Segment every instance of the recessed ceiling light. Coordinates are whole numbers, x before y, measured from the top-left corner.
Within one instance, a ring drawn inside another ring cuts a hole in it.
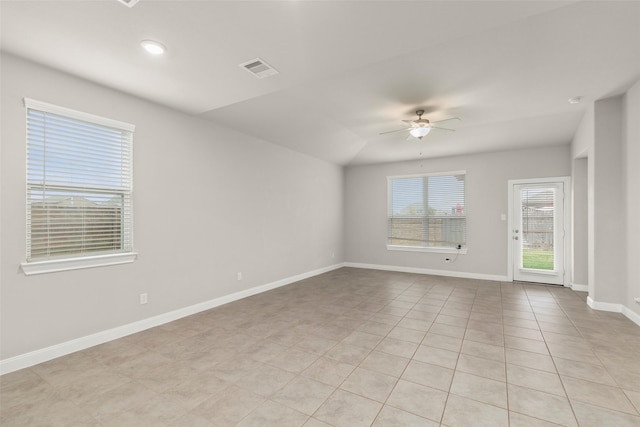
[[[166,49],[166,47],[160,43],[156,41],[150,40],[144,40],[140,42],[141,46],[149,53],[153,55],[161,55],[165,53]]]
[[[121,3],[129,7],[130,8],[131,8],[140,0],[117,0]]]
[[[567,100],[571,104],[577,104],[581,103],[582,99],[582,96],[575,96],[577,97],[573,97]]]

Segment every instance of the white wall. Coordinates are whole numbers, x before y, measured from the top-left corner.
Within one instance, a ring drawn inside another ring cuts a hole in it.
[[[581,287],[588,286],[589,281],[588,268],[589,264],[588,245],[588,157],[582,157],[573,160],[571,185],[572,187],[572,234],[572,284],[577,285]]]
[[[343,168],[310,157],[215,125],[203,119],[189,116],[8,55],[2,55],[1,74],[1,239],[1,358],[5,359],[257,286],[330,266],[343,261]],[[135,124],[137,128],[134,139],[134,189],[135,247],[140,258],[131,264],[25,277],[18,268],[25,256],[25,115],[23,96]],[[149,304],[138,305],[139,292],[148,292]],[[236,272],[243,272],[242,282],[236,281]]]
[[[626,256],[626,276],[628,287],[624,302],[625,306],[640,316],[640,304],[635,302],[634,298],[640,297],[640,222],[640,170],[640,80],[627,92],[623,101],[623,190],[626,203],[625,233],[627,237]]]
[[[590,106],[585,113],[576,131],[571,144],[571,150],[572,158],[579,158],[588,157],[588,156],[593,148],[594,142],[594,110],[593,106]]]
[[[573,261],[572,282],[579,285],[587,285],[589,293],[593,293],[594,282],[593,241],[593,235],[588,232],[593,229],[593,215],[588,213],[593,211],[593,174],[588,172],[593,169],[594,121],[594,109],[591,105],[584,115],[577,129],[571,144],[572,168],[572,247]]]
[[[593,183],[592,228],[588,231],[593,237],[592,263],[594,267],[594,279],[595,286],[591,297],[598,302],[621,303],[626,289],[626,276],[624,254],[626,243],[626,236],[623,224],[624,220],[624,207],[622,171],[622,97],[616,97],[595,101],[595,111],[594,146],[592,151],[593,169]]]
[[[622,312],[640,325],[640,306],[634,300],[640,293],[640,225],[637,220],[640,207],[640,124],[640,80],[621,96],[596,100],[583,119],[572,142],[572,156],[574,160],[573,183],[579,182],[583,173],[583,158],[587,155],[588,259],[589,302],[593,308]],[[574,216],[574,227],[582,220]]]
[[[565,146],[481,154],[374,165],[347,167],[345,175],[345,244],[346,262],[437,270],[449,274],[483,276],[506,276],[508,265],[507,222],[501,220],[501,214],[508,212],[508,180],[546,177],[567,176],[571,173],[570,146]],[[443,260],[449,255],[433,253],[390,251],[386,250],[387,214],[387,176],[451,171],[466,170],[466,184],[467,240],[468,254],[459,256],[457,262],[448,264]]]

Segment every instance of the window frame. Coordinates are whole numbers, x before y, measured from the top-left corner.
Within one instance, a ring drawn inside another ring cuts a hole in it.
[[[25,275],[30,275],[129,263],[136,260],[138,253],[134,251],[133,240],[133,159],[133,134],[136,128],[132,124],[110,119],[28,98],[24,98],[25,116],[25,133],[29,127],[29,110],[33,110],[56,115],[69,119],[86,122],[96,125],[117,129],[131,134],[131,138],[128,146],[129,164],[127,179],[129,183],[126,194],[130,200],[131,205],[128,209],[127,221],[121,224],[121,233],[128,233],[128,247],[116,252],[74,253],[57,257],[28,259],[29,253],[31,234],[29,218],[31,210],[29,193],[31,184],[29,180],[29,155],[26,156],[25,192],[26,222],[26,242],[27,259],[19,265]],[[70,182],[68,186],[91,191],[90,186],[83,187]],[[25,134],[26,150],[29,150],[29,137]],[[119,190],[124,198],[125,193]],[[46,186],[46,181],[42,185]]]
[[[417,252],[425,252],[449,254],[467,254],[468,248],[466,224],[467,215],[466,200],[467,198],[466,193],[467,189],[466,180],[467,173],[466,170],[459,170],[455,171],[451,171],[427,173],[388,176],[387,177],[387,214],[386,218],[387,228],[387,240],[386,249],[392,251]],[[465,204],[464,208],[465,228],[465,241],[461,248],[451,247],[423,246],[393,245],[389,243],[389,221],[392,217],[392,187],[393,181],[398,179],[425,178],[441,176],[456,176],[463,175],[465,176],[464,196]]]

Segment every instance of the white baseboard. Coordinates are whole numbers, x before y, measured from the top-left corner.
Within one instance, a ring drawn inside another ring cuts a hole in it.
[[[625,306],[623,306],[623,310],[622,313],[628,318],[639,326],[640,326],[640,314],[632,310]]]
[[[588,285],[578,284],[571,282],[569,287],[573,290],[575,291],[588,292]]]
[[[587,298],[587,304],[592,308],[596,310],[606,311],[611,312],[621,313],[635,323],[640,326],[640,315],[622,304],[611,303],[601,302],[594,301],[589,295]]]
[[[587,304],[592,308],[597,310],[622,313],[622,305],[620,304],[594,301],[591,296],[587,296]]]
[[[58,344],[6,359],[0,361],[0,375],[12,372],[54,359],[71,353],[79,351],[104,343],[189,316],[225,304],[286,285],[343,267],[344,263],[340,263],[289,277],[280,280],[186,307],[97,333]]]
[[[379,270],[412,273],[434,275],[440,276],[475,279],[497,281],[510,281],[507,276],[477,273],[461,272],[446,270],[439,270],[413,267],[393,266],[361,263],[345,262],[343,266],[348,267]]]

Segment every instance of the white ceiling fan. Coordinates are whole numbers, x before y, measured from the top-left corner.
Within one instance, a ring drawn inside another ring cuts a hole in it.
[[[405,131],[409,131],[409,135],[408,139],[412,136],[418,139],[421,139],[429,133],[432,129],[436,129],[448,131],[456,131],[453,129],[440,127],[438,126],[433,126],[434,124],[452,120],[456,120],[460,121],[461,119],[457,117],[454,117],[433,122],[431,122],[427,119],[423,119],[424,110],[417,110],[416,113],[419,119],[415,120],[401,120],[410,126],[400,129],[379,133],[381,135]]]

